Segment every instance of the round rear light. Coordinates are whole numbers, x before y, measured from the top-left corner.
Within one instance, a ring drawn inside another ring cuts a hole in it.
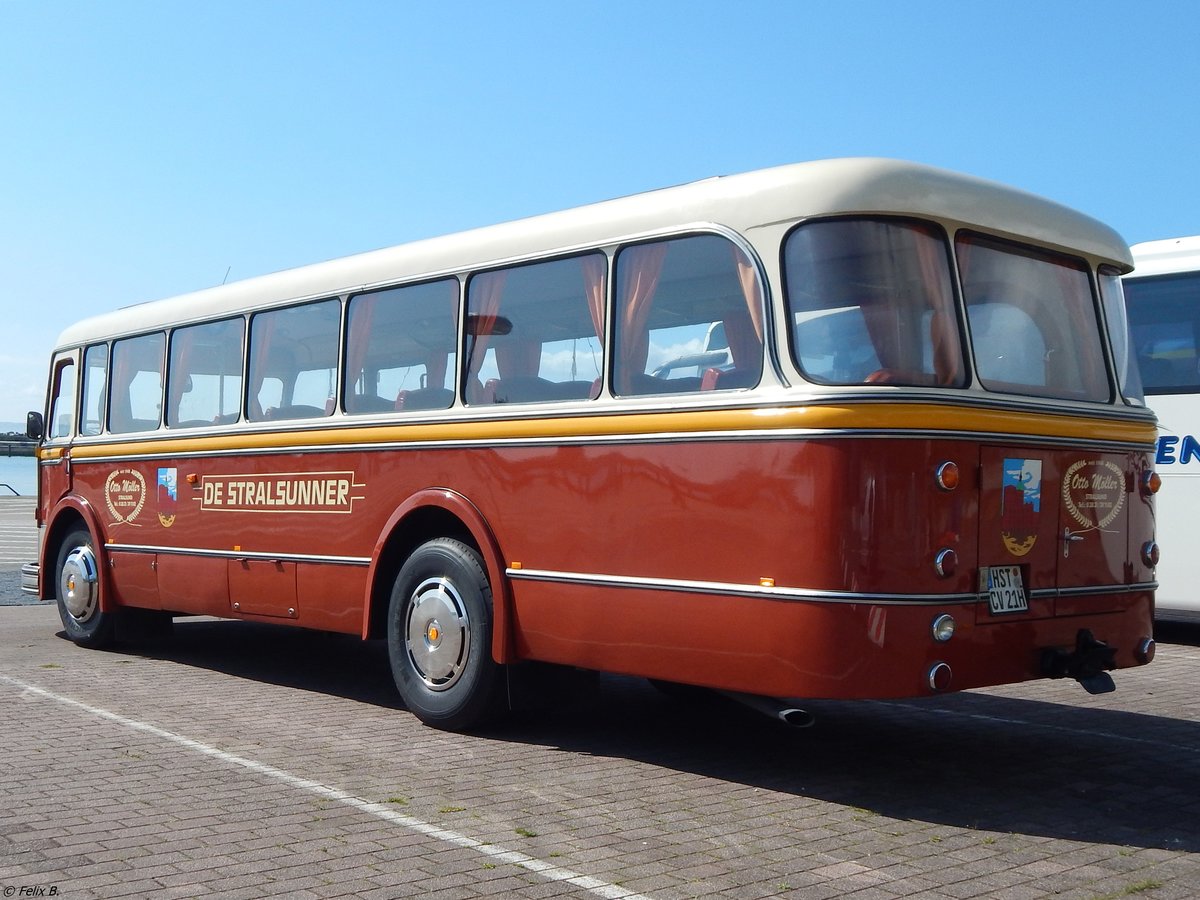
[[[1151,567],[1157,566],[1160,556],[1160,551],[1156,541],[1147,541],[1142,545],[1141,552],[1142,561],[1146,566]]]
[[[960,480],[960,473],[958,465],[951,461],[947,461],[940,464],[937,469],[935,475],[935,480],[938,487],[944,491],[953,491],[958,487]]]
[[[940,614],[933,620],[932,627],[932,634],[935,641],[940,642],[945,642],[950,640],[954,635],[956,628],[956,623],[952,615],[946,614]]]
[[[937,553],[934,563],[937,575],[942,578],[947,578],[953,576],[957,570],[958,560],[956,551],[948,548],[944,548]]]
[[[1142,478],[1142,488],[1144,493],[1148,495],[1156,494],[1161,489],[1161,478],[1157,472],[1153,471],[1149,471],[1144,474]]]
[[[952,681],[952,672],[948,664],[941,662],[936,662],[931,667],[928,674],[928,683],[930,688],[936,692],[941,692],[948,689]]]

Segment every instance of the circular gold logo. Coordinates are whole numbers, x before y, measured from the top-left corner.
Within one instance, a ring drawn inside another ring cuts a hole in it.
[[[105,496],[106,504],[115,524],[132,522],[142,510],[146,499],[146,483],[141,473],[132,469],[121,469],[113,471],[108,477],[105,486]]]
[[[1065,507],[1074,520],[1088,530],[1104,529],[1115,520],[1122,509],[1126,494],[1124,473],[1120,467],[1111,461],[1101,460],[1081,460],[1072,464],[1064,475],[1062,483],[1062,496]]]

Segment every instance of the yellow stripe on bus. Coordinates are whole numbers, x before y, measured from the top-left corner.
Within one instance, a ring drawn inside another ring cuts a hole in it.
[[[356,425],[309,422],[297,429],[203,435],[194,433],[136,441],[118,440],[75,445],[70,454],[77,459],[100,456],[162,454],[188,455],[197,452],[234,451],[367,444],[439,443],[603,438],[728,433],[732,441],[745,432],[799,431],[853,433],[961,432],[1009,436],[1015,441],[1027,437],[1143,444],[1150,450],[1156,441],[1156,428],[1152,422],[1128,421],[932,404],[866,403],[858,404],[617,414],[513,419],[493,418],[439,422]],[[61,457],[61,448],[42,448],[41,459]]]

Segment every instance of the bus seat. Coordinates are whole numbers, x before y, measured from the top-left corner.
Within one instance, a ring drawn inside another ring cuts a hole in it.
[[[398,392],[394,406],[395,410],[419,410],[444,409],[449,407],[453,404],[454,392],[445,388],[419,388],[421,389],[403,390]]]
[[[519,376],[490,380],[487,387],[493,391],[493,403],[520,403],[546,401],[591,399],[598,389],[598,383],[591,381],[571,381],[557,382],[535,376]]]
[[[487,405],[495,402],[494,395],[497,379],[489,379],[487,384],[483,384],[476,376],[467,380],[465,387],[466,402],[471,405]]]
[[[700,391],[724,390],[755,387],[758,381],[758,373],[752,370],[734,369],[727,370],[714,367],[705,370],[701,378]]]
[[[296,404],[269,408],[264,417],[270,420],[279,420],[321,417],[325,415],[324,409],[315,406]]]
[[[956,326],[955,319],[940,310],[933,313],[930,319],[930,333],[933,361],[937,384],[941,386],[954,386],[960,382],[962,361],[954,330]]]
[[[691,376],[675,378],[662,378],[649,374],[633,375],[629,380],[630,384],[624,394],[633,396],[642,395],[651,395],[694,392],[701,390],[701,376]]]
[[[535,376],[518,376],[495,379],[488,382],[493,391],[494,403],[516,402],[531,402],[555,399],[555,384],[549,380]]]
[[[353,413],[378,412],[390,411],[396,408],[394,403],[383,397],[373,394],[360,395],[352,394],[346,397],[346,407],[348,412]]]
[[[599,394],[599,381],[567,381],[556,384],[556,391],[559,399],[592,399]]]

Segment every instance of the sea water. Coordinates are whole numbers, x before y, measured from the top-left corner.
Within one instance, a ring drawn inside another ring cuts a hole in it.
[[[3,485],[7,485],[19,494],[25,496],[36,496],[36,459],[31,456],[7,456],[0,453],[0,496],[12,496],[12,492]]]

